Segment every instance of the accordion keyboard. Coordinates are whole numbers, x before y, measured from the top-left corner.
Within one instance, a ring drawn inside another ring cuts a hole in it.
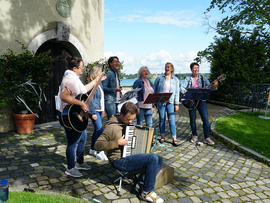
[[[145,153],[149,153],[150,151],[152,140],[154,129],[152,128],[140,126],[139,126],[130,125],[126,126],[126,129],[124,137],[126,139],[128,139],[128,144],[123,147],[123,151],[122,156],[123,158],[132,154],[138,154]]]

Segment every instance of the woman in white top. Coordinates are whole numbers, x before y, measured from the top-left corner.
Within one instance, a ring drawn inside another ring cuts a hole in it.
[[[78,94],[85,93],[93,88],[95,81],[84,85],[79,78],[82,73],[84,69],[82,59],[78,57],[74,57],[68,56],[66,60],[68,61],[68,70],[65,71],[64,76],[61,83],[60,89],[61,93],[60,94],[61,102],[60,106],[61,106],[59,114],[59,119],[61,116],[63,109],[67,104],[71,104],[80,106],[83,111],[86,112],[88,111],[88,107],[84,102],[79,100],[75,98]],[[74,177],[80,177],[83,175],[77,170],[88,170],[92,168],[85,163],[84,162],[84,157],[83,152],[84,154],[86,140],[87,138],[87,133],[85,129],[83,132],[78,132],[72,129],[67,128],[64,126],[65,131],[67,140],[68,141],[66,150],[67,164],[67,170],[64,172],[68,175]],[[61,125],[63,125],[61,118],[60,121]],[[76,163],[74,162],[76,158]]]

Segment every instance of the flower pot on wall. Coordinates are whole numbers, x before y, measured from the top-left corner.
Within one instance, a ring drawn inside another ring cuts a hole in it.
[[[12,115],[14,120],[17,132],[23,134],[28,134],[33,132],[34,123],[36,118],[36,115],[34,114],[15,114],[13,113]]]

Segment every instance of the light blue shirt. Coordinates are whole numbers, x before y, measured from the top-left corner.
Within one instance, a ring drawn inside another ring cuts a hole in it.
[[[168,101],[176,105],[180,104],[179,103],[179,82],[178,78],[173,75],[170,81],[170,92],[173,93]],[[157,93],[162,93],[165,83],[166,79],[165,74],[163,74],[159,76],[158,77],[155,81],[154,86],[154,92]]]

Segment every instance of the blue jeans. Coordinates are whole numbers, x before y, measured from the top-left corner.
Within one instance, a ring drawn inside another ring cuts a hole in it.
[[[91,115],[89,116],[91,119],[94,126],[94,131],[92,135],[91,149],[94,150],[94,145],[96,141],[102,133],[103,131],[102,123],[103,121],[103,113],[101,112],[96,111],[97,119],[95,120],[93,120]]]
[[[141,113],[137,114],[136,118],[137,116],[137,124],[139,125],[143,125],[143,120],[145,117],[146,124],[146,126],[151,127],[152,127],[152,109],[150,108],[151,109],[140,108],[140,112]]]
[[[176,138],[176,132],[175,117],[174,104],[168,102],[164,105],[163,103],[159,103],[158,105],[159,119],[159,123],[160,133],[163,137],[165,134],[165,111],[167,111],[167,115],[169,123],[170,129],[171,134],[172,138]]]
[[[68,144],[67,145],[66,151],[67,163],[68,169],[71,169],[75,167],[75,158],[77,158],[77,162],[80,164],[84,163],[84,155],[85,146],[87,138],[87,131],[85,130],[82,132],[77,132],[73,130],[68,129],[65,127],[63,125],[61,118],[61,114],[60,111],[58,115],[60,119],[59,120],[60,124],[64,127]]]
[[[108,121],[112,116],[113,115],[114,115],[118,112],[117,109],[118,104],[113,101],[111,101],[105,100],[105,110],[107,115]]]
[[[196,107],[201,117],[203,124],[204,137],[205,139],[209,137],[209,125],[208,112],[207,108],[206,103],[205,101],[200,101]],[[192,131],[192,135],[195,136],[199,136],[197,135],[196,120],[196,109],[192,109],[194,110],[189,110],[190,124]]]
[[[113,167],[117,169],[118,170],[128,172],[138,171],[144,169],[144,184],[143,191],[147,193],[152,191],[155,189],[156,175],[161,167],[163,163],[163,162],[162,158],[153,153],[148,153],[146,154],[137,154],[131,155],[125,158],[116,159],[111,163]]]

